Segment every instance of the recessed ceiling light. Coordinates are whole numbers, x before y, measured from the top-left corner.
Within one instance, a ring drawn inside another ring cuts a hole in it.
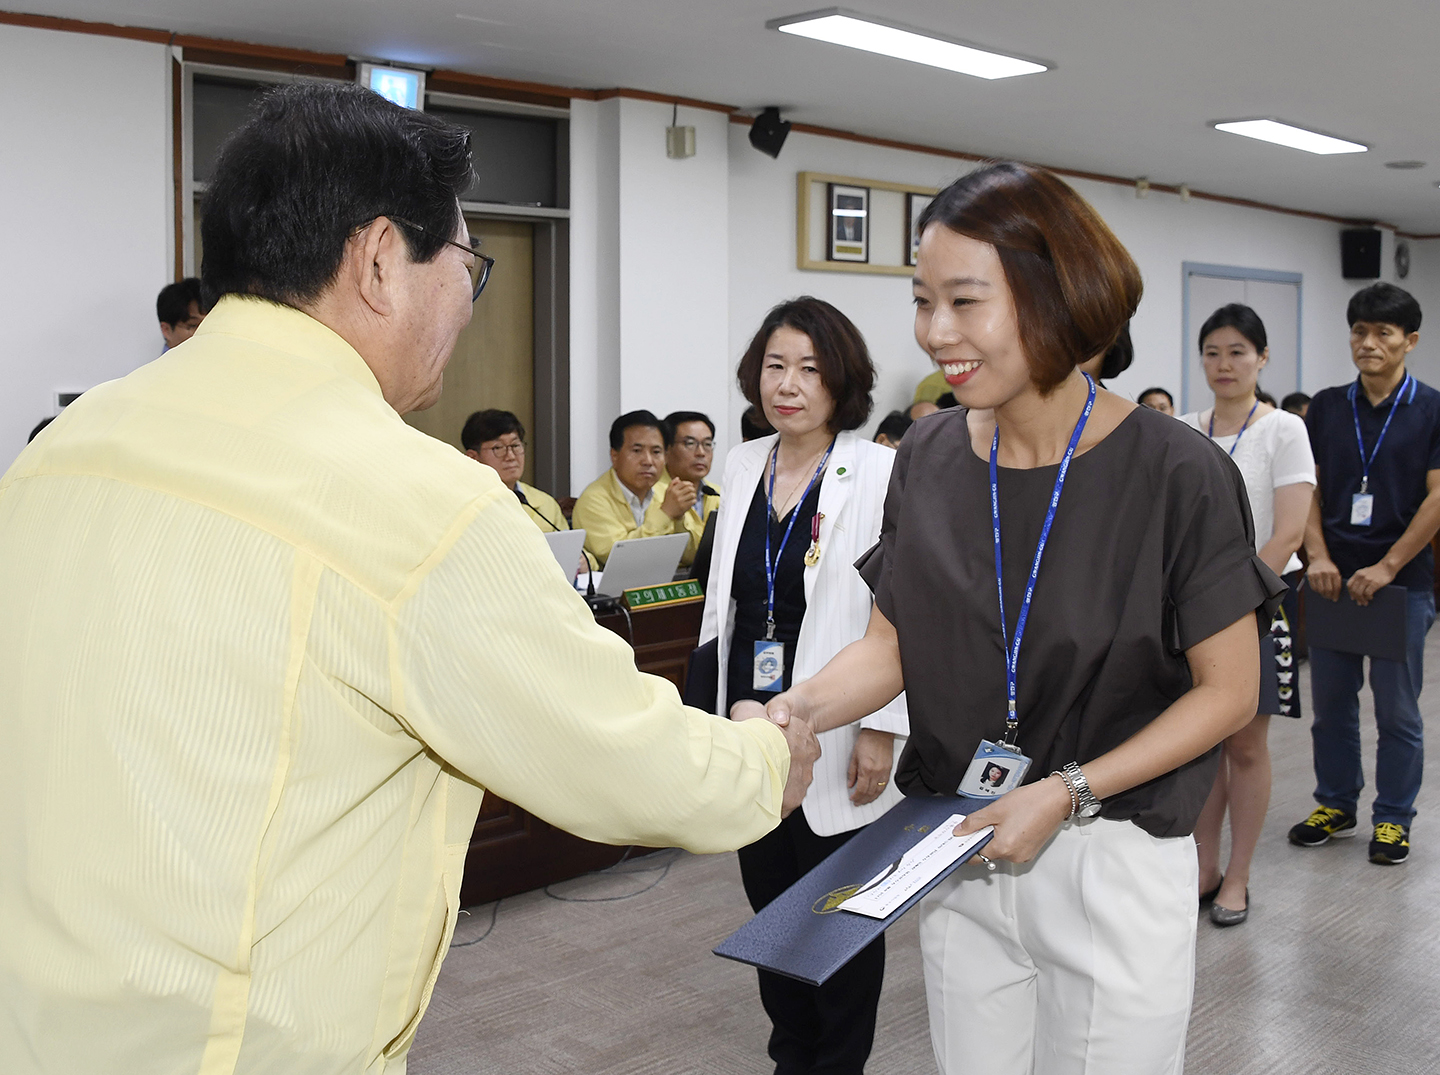
[[[832,8],[768,21],[765,26],[785,33],[810,38],[992,80],[1045,71],[1048,65],[1003,54],[836,8]]]
[[[1427,162],[1416,160],[1398,160],[1394,161],[1385,162],[1385,167],[1390,169],[1399,170],[1413,170],[1425,168]]]
[[[1313,131],[1269,118],[1218,122],[1211,124],[1217,130],[1322,155],[1367,152],[1369,147],[1363,144]]]

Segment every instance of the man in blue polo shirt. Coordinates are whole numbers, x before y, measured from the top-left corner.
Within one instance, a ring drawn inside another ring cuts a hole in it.
[[[1379,282],[1353,295],[1347,310],[1352,358],[1360,374],[1353,384],[1321,390],[1314,398],[1305,417],[1317,465],[1317,495],[1306,530],[1307,579],[1314,598],[1338,599],[1343,585],[1362,606],[1383,586],[1394,584],[1407,588],[1408,646],[1405,662],[1372,658],[1370,674],[1378,734],[1370,861],[1395,865],[1408,859],[1410,828],[1423,771],[1423,723],[1419,708],[1425,636],[1436,616],[1431,539],[1440,527],[1440,394],[1408,373],[1405,359],[1418,343],[1422,311],[1412,295],[1393,285]],[[1291,843],[1311,848],[1355,833],[1358,798],[1363,785],[1359,729],[1359,693],[1364,681],[1363,656],[1310,646],[1314,722],[1312,727],[1317,809],[1288,833]]]

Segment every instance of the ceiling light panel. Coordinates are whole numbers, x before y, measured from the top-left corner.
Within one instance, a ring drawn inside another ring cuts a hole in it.
[[[766,26],[784,33],[805,37],[991,80],[1047,71],[1049,65],[998,53],[839,9],[826,10],[768,21]]]
[[[1235,134],[1317,154],[1326,155],[1368,152],[1369,147],[1360,143],[1323,134],[1269,118],[1218,122],[1211,124],[1215,129],[1227,133]]]

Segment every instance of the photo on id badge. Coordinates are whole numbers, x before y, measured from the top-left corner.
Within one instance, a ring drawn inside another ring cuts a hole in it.
[[[960,794],[981,798],[998,797],[1019,786],[1026,774],[1031,763],[1030,759],[1017,751],[1010,750],[1003,745],[983,739],[958,788]]]
[[[779,692],[782,688],[784,666],[784,647],[782,642],[763,640],[757,640],[754,645],[754,658],[752,688],[758,691]]]

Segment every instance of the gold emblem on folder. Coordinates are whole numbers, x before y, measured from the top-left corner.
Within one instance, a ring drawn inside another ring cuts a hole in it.
[[[830,914],[839,910],[841,904],[859,891],[862,885],[850,885],[831,891],[819,899],[812,905],[812,913],[819,914]]]

